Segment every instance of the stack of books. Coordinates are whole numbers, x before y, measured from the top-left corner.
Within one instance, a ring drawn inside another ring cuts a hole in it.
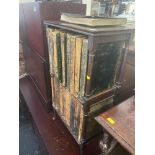
[[[94,17],[90,16],[86,16],[77,14],[63,13],[61,15],[61,20],[69,23],[78,24],[82,25],[95,27],[96,26],[112,26],[125,25],[127,22],[127,18],[112,17],[110,18],[96,16]]]

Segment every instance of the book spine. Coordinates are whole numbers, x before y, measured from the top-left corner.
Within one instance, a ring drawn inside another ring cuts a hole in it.
[[[74,98],[71,98],[70,111],[70,128],[72,131],[73,133],[75,128],[74,129],[74,124],[75,118],[74,120],[75,110],[75,103],[73,99]]]
[[[62,62],[61,49],[61,44],[60,37],[60,33],[58,30],[56,33],[56,44],[57,48],[56,46],[57,52],[57,61],[58,67],[57,65],[58,69],[58,78],[61,83],[62,81]]]
[[[67,82],[66,78],[66,74],[67,76],[66,71],[67,70],[66,63],[66,33],[65,32],[61,32],[60,34],[61,38],[61,49],[62,63],[62,85],[65,86],[66,86],[66,80]]]
[[[77,132],[79,132],[80,122],[80,112],[81,108],[79,104],[77,106],[77,114],[76,125],[76,129],[75,134],[77,138],[78,136],[79,133]]]
[[[70,124],[70,109],[71,97],[69,93],[70,92],[66,92],[66,122],[69,128]]]
[[[51,29],[50,32],[50,65],[51,63],[50,68],[51,74],[55,73],[53,71],[54,67],[54,63],[53,59],[54,55],[54,46],[53,37],[53,33],[54,29]]]
[[[55,90],[54,77],[52,77],[51,80],[52,94],[52,100],[54,108],[56,105],[56,99],[54,98],[56,98],[55,94]]]
[[[80,78],[80,89],[79,94],[80,96],[84,96],[85,92],[85,88],[86,78],[86,72],[87,66],[88,52],[88,40],[87,39],[83,39],[83,44],[81,58],[80,73],[81,73]]]
[[[50,36],[52,35],[51,30],[52,29],[48,28],[46,29],[47,39],[48,46],[49,60],[50,74],[52,73],[52,52],[53,54],[52,47],[52,39],[54,39]]]
[[[57,52],[57,48],[56,37],[56,33],[54,30],[53,34],[53,38],[54,48],[54,73],[57,79],[58,79],[58,62],[57,59],[58,61]]]
[[[70,58],[71,56],[70,65],[70,93],[73,94],[74,92],[74,79],[75,75],[74,77],[75,69],[75,58],[76,52],[75,47],[76,43],[75,45],[76,36],[71,36],[71,42],[70,47],[71,45]]]
[[[62,86],[60,84],[59,88],[60,86],[60,91],[59,95],[60,101],[60,113],[62,117],[63,114],[63,107],[62,94]]]
[[[78,141],[80,142],[82,137],[82,133],[83,125],[83,117],[84,117],[82,108],[81,107],[80,105],[80,117],[79,124],[78,137]]]
[[[74,120],[74,126],[75,136],[77,136],[77,133],[79,126],[77,125],[78,121],[78,116],[79,108],[78,104],[80,104],[76,101],[78,100],[75,100],[75,107]]]
[[[75,64],[75,93],[76,95],[79,91],[80,81],[80,68],[81,58],[82,44],[83,38],[76,38],[76,49]]]
[[[62,107],[63,105],[62,109],[62,113],[65,121],[65,118],[66,114],[65,116],[66,110],[66,98],[65,89],[66,88],[62,87]]]
[[[69,98],[69,94],[66,88],[65,90],[65,95],[64,93],[65,101],[65,105],[64,109],[65,111],[64,116],[66,124],[68,125],[68,120],[67,122],[68,116],[68,110],[69,112],[68,106]]]
[[[67,87],[70,92],[70,43],[71,39],[70,41],[71,35],[69,34],[67,34]]]
[[[52,95],[53,99],[54,97],[53,104],[56,109],[58,109],[58,98],[57,100],[58,88],[57,81],[55,77],[52,77],[52,92],[53,90]]]

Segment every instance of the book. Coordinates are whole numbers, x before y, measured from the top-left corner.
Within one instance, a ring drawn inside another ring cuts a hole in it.
[[[60,91],[59,92],[60,89],[59,88],[58,81],[55,76],[54,78],[53,76],[52,81],[52,92],[53,90],[52,95],[53,99],[54,97],[53,104],[55,108],[56,109],[60,109],[60,99],[59,95]]]
[[[85,86],[86,80],[87,66],[88,52],[88,39],[84,38],[83,41],[82,51],[81,55],[81,59],[80,72],[80,87],[79,94],[80,96],[84,96],[85,92]]]
[[[53,44],[53,33],[52,33],[54,30],[55,29],[47,28],[47,33],[46,31],[47,35],[48,49],[49,55],[49,59],[50,73],[51,75],[53,72],[53,53],[54,49]]]
[[[117,18],[119,17],[112,18],[98,17],[86,16],[78,14],[71,14],[67,13],[63,13],[61,14],[61,18],[60,20],[71,23],[75,24],[79,24],[89,26],[106,26],[119,25],[123,25],[127,23],[127,18]]]
[[[53,32],[54,47],[54,62],[55,68],[54,66],[55,70],[55,72],[57,79],[58,77],[59,82],[62,82],[62,64],[61,49],[60,35],[60,31],[56,30]]]
[[[59,85],[59,89],[60,87],[59,92],[60,106],[59,104],[60,108],[59,109],[61,110],[59,110],[62,117],[63,113],[63,104],[62,95],[63,97],[62,91],[62,87],[63,86]]]
[[[70,92],[70,59],[71,61],[70,54],[70,50],[71,38],[71,34],[67,33],[67,53],[66,51],[67,55],[67,87]]]
[[[70,63],[70,93],[73,94],[74,92],[74,83],[75,75],[74,77],[75,67],[75,62],[76,48],[76,34],[75,36],[73,35],[71,36],[70,45],[70,58],[71,56]]]
[[[66,106],[66,88],[64,87],[62,87],[62,107],[63,105],[62,110],[62,114],[64,118],[65,121],[66,115],[66,109],[67,111]]]
[[[74,134],[75,129],[74,126],[75,118],[74,117],[76,108],[75,107],[75,101],[74,103],[73,98],[71,98],[70,111],[70,128]]]
[[[61,43],[61,49],[62,63],[62,85],[65,86],[66,86],[67,80],[67,61],[66,63],[67,56],[66,51],[67,53],[66,49],[67,51],[66,46],[67,48],[66,42],[67,44],[67,36],[66,32],[61,31],[60,33]]]
[[[70,110],[71,100],[71,96],[69,92],[68,91],[67,89],[66,91],[66,120],[65,118],[66,122],[66,124],[67,124],[69,128],[70,126]]]
[[[80,82],[80,70],[81,58],[81,54],[82,48],[83,38],[81,37],[77,37],[76,40],[76,49],[75,64],[75,94],[78,94],[79,90]]]
[[[74,122],[75,136],[77,137],[78,136],[78,132],[80,124],[80,108],[81,108],[79,104],[81,104],[75,100],[74,103],[75,101],[75,110],[74,119],[75,121]]]
[[[79,122],[78,135],[78,141],[80,142],[83,137],[82,136],[83,124],[83,120],[84,116],[82,107],[80,107],[80,112],[78,113],[80,113],[79,117],[80,121],[79,120],[80,124]]]

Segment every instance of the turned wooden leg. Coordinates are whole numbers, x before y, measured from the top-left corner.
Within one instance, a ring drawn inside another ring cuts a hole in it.
[[[115,147],[117,143],[117,141],[111,137],[108,133],[104,132],[104,133],[100,141],[99,142],[99,146],[102,152],[100,155],[108,155]]]

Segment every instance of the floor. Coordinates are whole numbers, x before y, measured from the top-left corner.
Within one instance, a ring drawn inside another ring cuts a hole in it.
[[[26,70],[24,57],[22,45],[20,42],[19,47],[19,76],[21,76],[26,73]]]
[[[34,128],[33,125],[30,115],[26,106],[23,102],[20,102],[20,106],[19,123],[19,155],[48,155],[48,153],[40,137]]]
[[[49,113],[46,112],[35,90],[31,80],[27,76],[24,78],[20,79],[20,93],[22,97],[22,102],[24,98],[24,103],[20,102],[20,151],[19,149],[20,155],[79,155],[79,147],[72,136],[59,118],[58,116],[56,120],[51,119],[54,117],[52,111]],[[102,153],[101,152],[98,146],[98,139],[94,139],[92,142],[86,145],[84,151],[83,155],[99,155]],[[118,147],[109,154],[111,155],[130,155],[120,146],[118,146]],[[34,119],[35,124],[30,120]],[[48,154],[47,152],[48,149]]]

